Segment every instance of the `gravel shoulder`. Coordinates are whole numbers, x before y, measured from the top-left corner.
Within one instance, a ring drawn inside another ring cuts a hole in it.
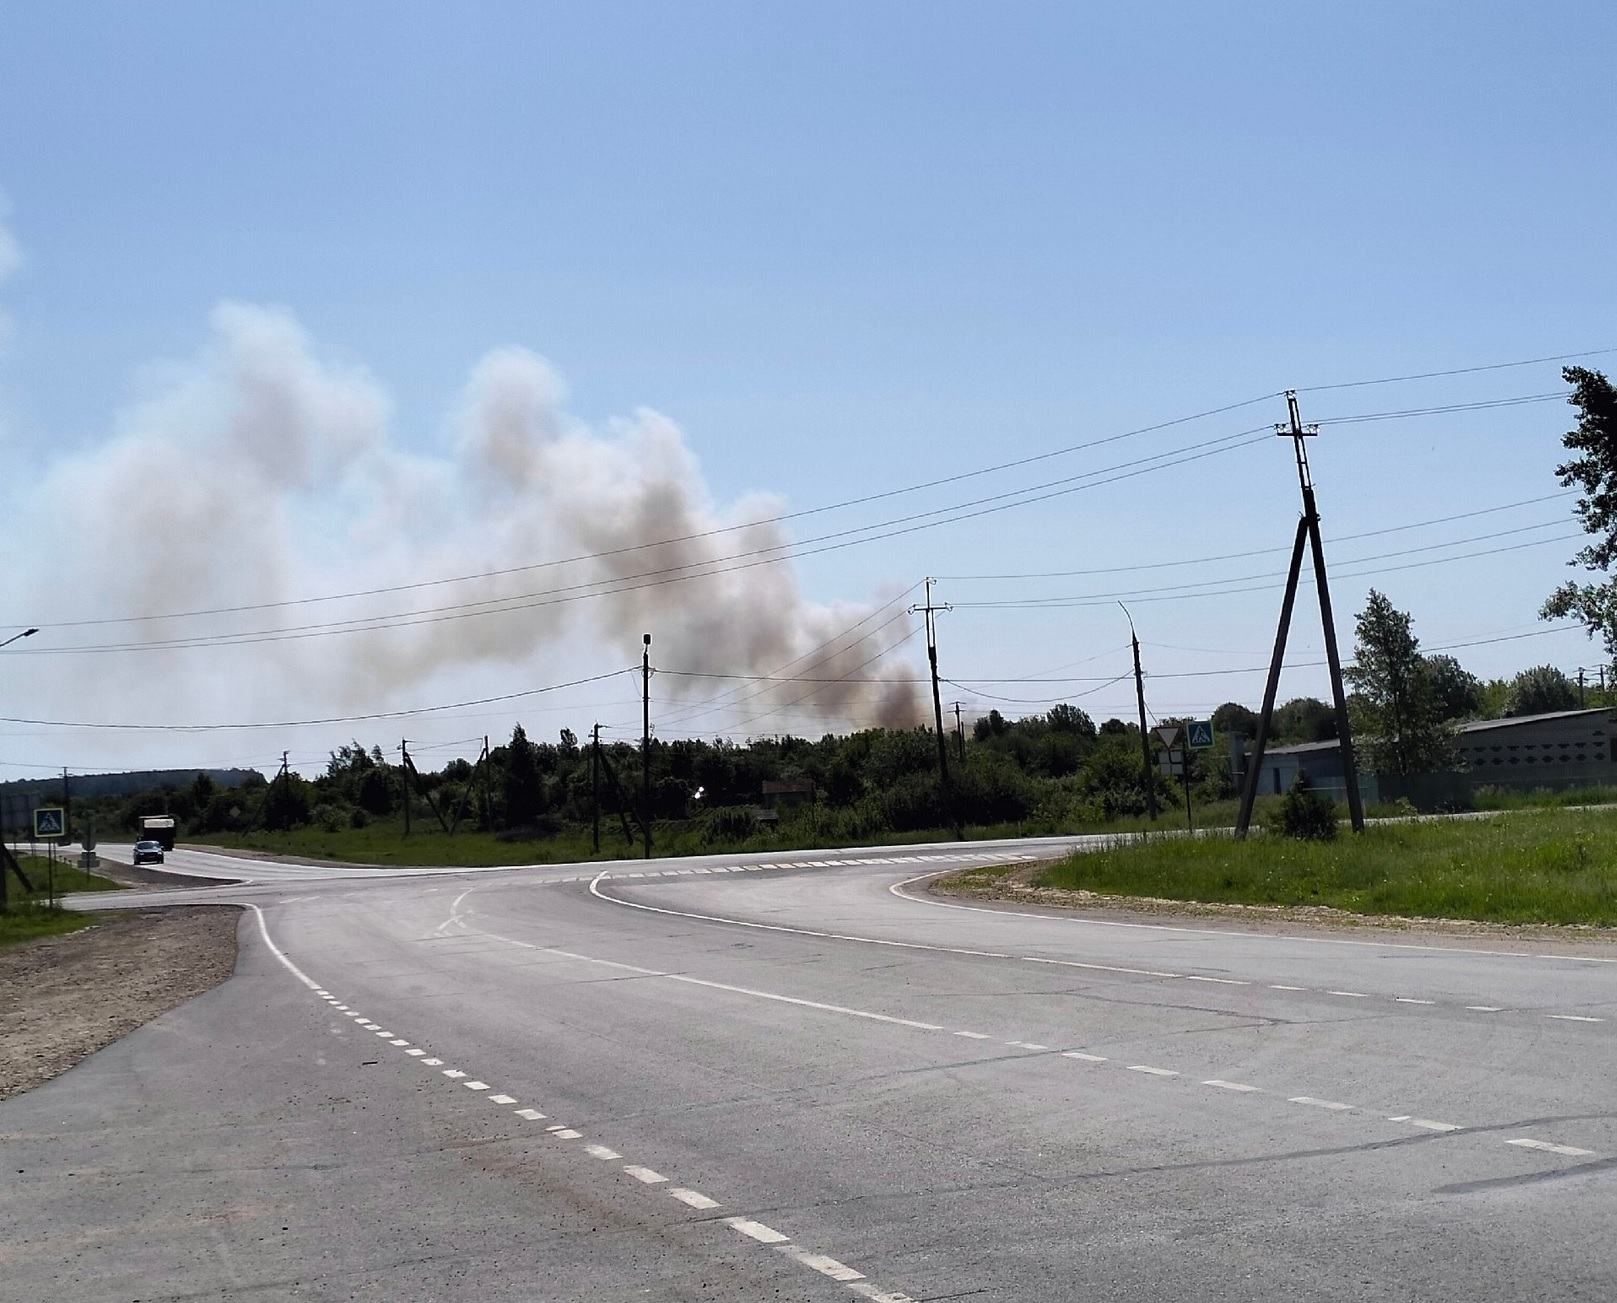
[[[1477,921],[1360,914],[1324,906],[1239,905],[1129,896],[1038,886],[1034,881],[1050,864],[1037,861],[1009,868],[994,866],[947,873],[925,885],[930,894],[946,899],[971,899],[1013,908],[1088,914],[1111,921],[1166,925],[1227,926],[1230,931],[1279,931],[1395,940],[1408,944],[1470,946],[1524,944],[1604,957],[1617,955],[1617,928],[1585,925],[1500,924]]]
[[[22,1093],[70,1069],[82,1059],[173,1008],[229,979],[235,967],[240,909],[232,906],[183,906],[101,916],[95,924],[80,931],[0,949],[0,1099]]]

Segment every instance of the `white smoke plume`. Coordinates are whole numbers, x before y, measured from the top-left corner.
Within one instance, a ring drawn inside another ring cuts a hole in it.
[[[653,632],[658,667],[716,675],[781,677],[782,681],[664,677],[658,692],[693,702],[725,691],[742,703],[729,716],[688,714],[695,733],[751,723],[758,734],[802,729],[805,714],[831,724],[912,724],[921,719],[914,667],[893,653],[913,629],[900,604],[820,606],[803,598],[775,499],[758,495],[717,508],[678,426],[647,408],[594,430],[568,411],[565,384],[545,359],[520,348],[499,349],[475,364],[434,451],[404,449],[393,434],[389,396],[367,371],[322,360],[290,313],[231,302],[216,308],[207,345],[121,416],[108,440],[52,464],[40,492],[14,496],[13,516],[50,545],[48,571],[4,579],[8,616],[41,624],[52,647],[231,637],[242,643],[11,660],[35,699],[73,716],[197,721],[351,713],[424,704],[466,686],[529,688],[565,663],[606,669],[638,662],[641,632]],[[403,585],[414,589],[315,604],[295,600]],[[356,621],[362,631],[315,637],[294,636],[334,621]],[[780,561],[746,565],[759,551]]]

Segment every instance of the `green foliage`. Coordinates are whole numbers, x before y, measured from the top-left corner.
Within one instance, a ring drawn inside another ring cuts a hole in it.
[[[1046,872],[1041,880],[1048,886],[1174,899],[1271,905],[1325,905],[1361,913],[1513,922],[1617,924],[1617,809],[1589,810],[1518,811],[1482,819],[1427,821],[1371,826],[1364,833],[1327,842],[1261,837],[1239,842],[1228,837],[1150,838],[1069,857]]]
[[[1578,704],[1578,687],[1566,674],[1554,666],[1542,665],[1523,670],[1511,682],[1504,712],[1506,716],[1516,717],[1576,709]]]
[[[1580,411],[1577,426],[1563,436],[1563,446],[1574,455],[1555,470],[1563,487],[1577,487],[1582,493],[1574,509],[1585,531],[1595,539],[1576,554],[1573,562],[1592,572],[1609,572],[1617,558],[1617,392],[1603,373],[1579,367],[1563,368],[1563,380],[1573,387],[1567,401]],[[1617,658],[1617,583],[1609,578],[1602,582],[1581,584],[1569,581],[1558,588],[1544,603],[1539,614],[1545,619],[1573,618],[1583,623],[1591,636],[1602,636],[1608,655]]]
[[[1430,663],[1420,654],[1409,614],[1396,610],[1384,594],[1372,589],[1366,607],[1356,620],[1357,642],[1355,664],[1347,668],[1344,675],[1357,689],[1350,701],[1356,739],[1370,761],[1370,767],[1384,774],[1410,775],[1448,768],[1453,762],[1452,727],[1444,718]]]
[[[1334,706],[1312,697],[1303,697],[1290,700],[1275,710],[1272,725],[1271,737],[1277,744],[1310,743],[1335,739],[1338,735],[1338,727]]]
[[[1259,715],[1254,711],[1236,702],[1225,702],[1215,709],[1211,716],[1211,721],[1216,733],[1226,735],[1232,732],[1238,732],[1248,738],[1255,737],[1259,722]]]
[[[1282,800],[1268,826],[1271,830],[1289,838],[1314,841],[1331,841],[1337,836],[1338,826],[1335,805],[1330,799],[1312,790],[1306,775],[1300,774]]]
[[[1464,670],[1456,658],[1446,653],[1425,657],[1432,688],[1437,700],[1440,715],[1445,720],[1460,720],[1476,717],[1482,710],[1484,702],[1484,687],[1475,676]]]

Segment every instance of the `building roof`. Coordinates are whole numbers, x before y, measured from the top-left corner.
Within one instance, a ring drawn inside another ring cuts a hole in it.
[[[1463,735],[1482,733],[1557,720],[1571,720],[1583,717],[1600,717],[1604,721],[1609,721],[1613,712],[1605,707],[1544,713],[1534,715],[1470,721],[1458,725],[1456,732]],[[1336,738],[1324,741],[1265,748],[1265,756],[1321,754],[1339,750],[1339,742]]]

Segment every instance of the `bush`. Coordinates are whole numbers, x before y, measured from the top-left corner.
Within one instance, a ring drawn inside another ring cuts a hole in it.
[[[1328,798],[1312,790],[1306,775],[1300,775],[1282,800],[1271,826],[1272,830],[1290,838],[1318,841],[1329,841],[1335,838],[1338,830],[1335,803]]]
[[[702,821],[702,841],[704,845],[744,842],[755,832],[757,823],[753,808],[749,806],[720,807],[709,812]]]

